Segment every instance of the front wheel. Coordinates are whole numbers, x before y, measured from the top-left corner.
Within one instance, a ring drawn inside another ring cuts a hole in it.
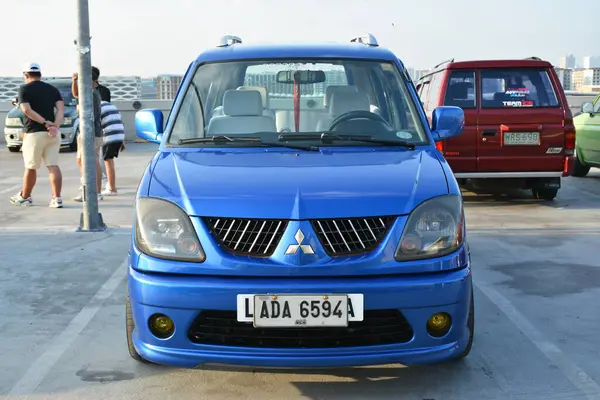
[[[533,196],[537,199],[548,200],[553,200],[557,195],[559,189],[557,188],[536,188],[532,189],[532,191]]]
[[[16,153],[20,151],[21,147],[22,146],[12,146],[8,147],[8,149],[10,152]]]
[[[574,168],[573,175],[577,177],[582,177],[586,176],[589,172],[590,170],[590,166],[587,166],[582,163],[579,159],[580,158],[575,157],[574,164]]]
[[[150,362],[141,357],[135,348],[133,341],[134,320],[133,319],[131,308],[129,292],[127,286],[126,293],[126,329],[127,343],[130,356],[135,360],[139,362],[146,363]]]

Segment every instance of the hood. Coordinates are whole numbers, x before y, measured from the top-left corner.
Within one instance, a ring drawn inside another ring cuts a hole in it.
[[[151,175],[149,195],[166,199],[177,203],[191,216],[204,216],[272,219],[306,219],[408,214],[417,205],[428,198],[448,193],[447,181],[440,162],[431,150],[337,148],[333,151],[313,152],[298,152],[285,149],[251,149],[245,148],[225,151],[213,149],[198,149],[161,153]]]
[[[19,107],[15,107],[8,111],[7,116],[9,118],[23,118],[24,114],[23,113]],[[69,106],[65,105],[64,116],[67,117],[77,117],[78,115],[76,111],[76,107],[74,106]]]

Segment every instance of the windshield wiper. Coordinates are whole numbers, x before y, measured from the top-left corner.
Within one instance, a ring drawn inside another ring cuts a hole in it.
[[[323,133],[307,134],[281,134],[278,138],[279,141],[298,141],[319,139],[321,142],[338,141],[356,141],[361,142],[405,147],[411,150],[415,148],[415,144],[404,141],[396,140],[375,139],[368,135],[353,135],[339,134],[332,132],[321,132]]]
[[[223,135],[217,135],[217,136],[198,138],[188,138],[179,140],[177,144],[209,143],[255,143],[269,147],[278,147],[309,151],[319,151],[319,147],[312,145],[303,146],[301,145],[289,145],[277,142],[267,142],[263,141],[258,137],[231,137]]]

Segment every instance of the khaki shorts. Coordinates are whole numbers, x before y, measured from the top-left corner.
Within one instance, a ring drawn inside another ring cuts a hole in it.
[[[55,137],[51,137],[47,131],[37,131],[39,132],[26,133],[23,138],[22,151],[26,170],[27,169],[38,170],[42,165],[42,160],[44,161],[47,167],[58,165],[58,161],[60,149],[60,134]]]
[[[78,135],[77,138],[77,159],[83,158],[82,157],[83,148],[82,143],[82,135]],[[103,137],[95,137],[95,153],[97,158],[99,156],[99,152],[102,147],[103,143]]]

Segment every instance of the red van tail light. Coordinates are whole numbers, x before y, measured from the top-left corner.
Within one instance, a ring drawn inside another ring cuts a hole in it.
[[[565,136],[564,141],[565,141],[564,145],[565,155],[570,156],[574,154],[575,145],[576,137],[576,133],[572,118],[565,119],[565,128],[564,132]]]
[[[442,141],[435,143],[436,148],[443,154],[444,154],[444,142]]]

